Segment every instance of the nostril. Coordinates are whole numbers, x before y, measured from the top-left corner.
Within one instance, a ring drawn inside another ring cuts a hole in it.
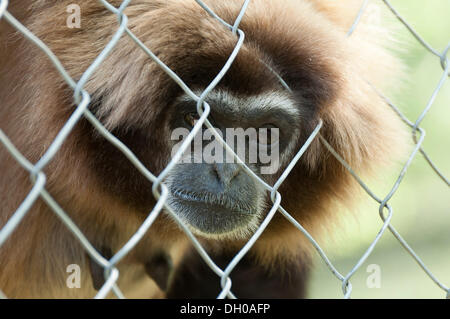
[[[236,164],[223,163],[214,163],[213,166],[213,170],[216,175],[218,179],[224,186],[228,186],[233,179],[234,178],[240,173],[240,166]]]

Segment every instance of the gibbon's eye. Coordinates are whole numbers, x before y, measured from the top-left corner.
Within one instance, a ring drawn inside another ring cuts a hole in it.
[[[277,127],[273,124],[265,124],[258,129],[258,144],[262,146],[268,147],[276,145],[279,143],[279,136],[280,138],[279,128]]]
[[[198,113],[194,112],[186,114],[184,118],[185,122],[188,126],[192,128],[196,124],[199,119],[199,117]]]

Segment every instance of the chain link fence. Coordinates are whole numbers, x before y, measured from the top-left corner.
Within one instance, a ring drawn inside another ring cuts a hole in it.
[[[433,162],[422,147],[426,132],[420,125],[434,103],[435,99],[449,75],[450,66],[447,55],[450,48],[450,43],[443,52],[439,52],[432,47],[410,26],[387,0],[376,0],[384,3],[395,16],[430,53],[440,60],[443,72],[439,82],[419,117],[414,120],[407,119],[389,99],[378,92],[386,102],[410,128],[415,145],[390,191],[384,195],[377,195],[366,185],[339,154],[320,134],[322,121],[317,126],[274,185],[268,185],[243,163],[213,128],[208,119],[210,108],[205,99],[223,77],[232,64],[244,41],[244,32],[238,27],[251,0],[243,1],[242,8],[233,25],[228,24],[218,16],[200,0],[195,0],[200,6],[238,37],[238,42],[223,68],[200,95],[196,95],[185,83],[130,31],[127,25],[127,16],[123,13],[131,0],[126,0],[117,8],[104,0],[99,0],[107,9],[117,16],[118,28],[110,41],[83,74],[78,82],[72,79],[51,50],[8,12],[8,0],[0,0],[0,18],[5,20],[45,53],[73,91],[73,96],[76,108],[45,153],[36,163],[30,163],[17,149],[0,128],[0,140],[3,145],[3,150],[11,153],[20,165],[28,171],[33,182],[33,187],[21,204],[0,231],[0,246],[3,245],[13,231],[24,218],[37,198],[42,198],[55,214],[75,236],[93,260],[105,270],[105,282],[94,298],[105,298],[111,291],[119,298],[125,297],[116,283],[119,276],[116,264],[127,255],[151,227],[156,218],[164,210],[175,220],[188,237],[204,261],[218,276],[222,289],[217,298],[234,298],[230,274],[240,261],[262,234],[276,213],[280,213],[296,227],[311,243],[334,276],[340,280],[344,298],[350,298],[352,293],[351,278],[361,267],[372,252],[382,236],[389,230],[434,283],[443,290],[446,296],[450,299],[450,288],[437,278],[391,224],[393,209],[389,202],[400,186],[409,166],[415,157],[420,153],[446,185],[450,185],[449,181]],[[83,233],[46,190],[46,176],[42,171],[56,154],[76,124],[82,117],[86,118],[101,135],[125,155],[129,160],[153,185],[152,191],[157,202],[137,231],[121,249],[109,260],[103,257],[92,245]],[[122,36],[128,36],[182,88],[184,92],[197,102],[197,108],[200,118],[171,161],[157,177],[151,173],[124,144],[110,133],[89,110],[90,96],[84,86],[95,70],[101,65],[105,58],[114,48]],[[174,167],[199,130],[206,125],[229,153],[233,153],[238,163],[269,192],[273,205],[269,212],[256,231],[226,267],[222,269],[217,266],[196,238],[167,203],[168,189],[162,181]],[[316,241],[301,224],[297,221],[280,205],[282,196],[277,190],[314,139],[319,139],[329,151],[353,176],[368,195],[379,204],[379,215],[382,221],[382,225],[377,235],[358,261],[348,273],[342,273],[336,268]],[[369,1],[364,0],[349,31],[348,36],[356,29]],[[287,85],[280,77],[280,82],[289,90]],[[0,297],[6,298],[7,296],[0,291]]]

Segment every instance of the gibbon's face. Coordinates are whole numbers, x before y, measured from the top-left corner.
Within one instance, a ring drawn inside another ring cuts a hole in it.
[[[267,190],[239,165],[231,153],[227,153],[221,144],[213,135],[210,129],[203,126],[166,180],[170,191],[169,203],[179,217],[191,227],[194,232],[209,237],[244,237],[256,228],[262,215],[266,210]],[[212,92],[207,98],[211,111],[208,117],[211,123],[227,143],[255,174],[269,183],[274,183],[280,166],[291,159],[299,136],[300,112],[296,107],[294,98],[285,90],[269,91],[256,96],[236,96],[231,92],[223,90]],[[174,108],[178,111],[173,114],[170,122],[172,134],[171,139],[176,140],[172,153],[176,152],[182,142],[199,118],[196,109],[196,102],[183,95],[176,102]]]

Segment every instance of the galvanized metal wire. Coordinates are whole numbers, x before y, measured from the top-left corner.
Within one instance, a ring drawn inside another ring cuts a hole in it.
[[[204,261],[216,274],[222,288],[218,298],[235,298],[230,274],[259,238],[277,212],[281,214],[300,231],[317,251],[320,257],[332,273],[341,283],[344,298],[350,298],[352,292],[351,277],[356,273],[371,254],[385,232],[389,230],[435,284],[445,292],[444,296],[450,297],[450,288],[435,276],[409,244],[405,241],[391,223],[394,210],[390,202],[400,186],[414,157],[420,152],[438,176],[449,186],[449,180],[444,174],[432,161],[422,146],[425,136],[425,131],[420,125],[435,101],[449,75],[450,66],[448,59],[449,44],[444,51],[440,52],[428,44],[405,20],[387,0],[376,0],[384,3],[417,40],[421,45],[438,58],[443,70],[442,75],[426,106],[415,121],[409,120],[389,99],[373,88],[412,130],[412,138],[415,145],[388,194],[380,196],[375,194],[362,180],[339,153],[321,136],[322,121],[318,122],[312,133],[273,186],[269,185],[254,173],[234,152],[225,142],[207,119],[211,108],[205,100],[207,96],[216,86],[230,68],[245,40],[245,33],[239,29],[239,25],[251,0],[243,1],[242,8],[233,25],[228,24],[208,7],[203,1],[195,0],[204,10],[227,28],[236,38],[236,45],[224,66],[214,79],[200,95],[196,95],[181,78],[159,59],[153,52],[156,48],[147,48],[127,26],[128,18],[123,12],[132,0],[124,0],[118,9],[105,0],[99,0],[107,9],[117,16],[117,30],[104,48],[82,75],[79,81],[75,81],[68,73],[56,55],[37,37],[8,12],[8,0],[0,0],[0,17],[16,29],[27,39],[44,52],[64,80],[73,91],[73,99],[76,106],[72,114],[41,158],[34,165],[24,157],[0,128],[0,141],[3,146],[30,175],[33,187],[20,205],[0,231],[0,247],[27,215],[36,198],[42,198],[55,214],[73,234],[92,259],[104,269],[105,282],[94,298],[104,298],[112,292],[119,298],[125,297],[116,283],[120,275],[116,266],[139,242],[150,229],[153,223],[163,210],[169,214],[186,234]],[[89,110],[90,94],[83,88],[93,73],[113,50],[122,36],[128,36],[189,96],[197,102],[197,108],[200,118],[170,162],[158,176],[149,171],[138,159],[128,147],[107,130]],[[58,152],[78,121],[83,117],[88,120],[97,131],[126,157],[152,185],[153,194],[157,202],[144,221],[126,244],[108,260],[98,252],[68,215],[59,205],[46,189],[46,176],[43,170]],[[224,269],[219,268],[198,240],[167,203],[168,189],[163,181],[179,160],[181,156],[203,125],[209,127],[215,137],[251,177],[263,186],[270,195],[273,205],[266,217],[252,236]],[[296,164],[315,139],[319,140],[325,147],[352,175],[366,193],[379,204],[380,230],[366,250],[349,272],[345,273],[340,272],[310,233],[281,206],[282,195],[278,190]],[[347,34],[352,35],[365,11],[368,1],[363,0],[355,19]],[[279,75],[275,74],[286,89],[290,90],[287,84]],[[0,298],[7,297],[0,289]]]

